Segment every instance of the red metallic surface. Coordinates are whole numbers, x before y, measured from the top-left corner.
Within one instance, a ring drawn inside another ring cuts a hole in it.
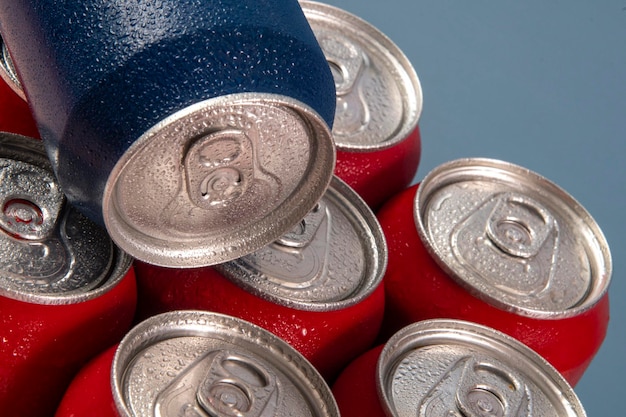
[[[421,142],[419,128],[417,128],[403,140],[392,147],[382,150],[367,152],[350,152],[346,150],[338,149],[335,170],[335,174],[351,186],[371,208],[376,209],[392,196],[404,189],[412,182],[419,165],[421,154]]]
[[[368,351],[351,362],[341,373],[336,380],[332,387],[332,391],[340,411],[342,417],[387,417],[381,405],[377,389],[376,372],[377,362],[382,350],[384,346],[380,345]]]
[[[435,318],[447,318],[467,320],[495,328],[519,340],[540,354],[558,370],[573,387],[578,382],[600,347],[605,337],[609,319],[608,293],[594,307],[579,315],[563,319],[546,319],[532,318],[499,309],[471,295],[444,272],[430,255],[421,241],[415,226],[413,211],[414,199],[418,185],[414,185],[393,197],[377,214],[387,240],[389,251],[388,269],[384,279],[387,306],[383,328],[387,337],[406,325],[421,320]]]
[[[111,386],[111,368],[117,345],[114,345],[93,359],[83,367],[70,384],[56,412],[55,417],[120,417],[113,396]]]
[[[17,95],[4,80],[0,79],[0,131],[9,132],[40,139],[40,135],[27,102]]]
[[[197,309],[221,313],[240,318],[269,330],[289,343],[314,365],[324,378],[331,381],[347,363],[371,347],[379,331],[384,311],[384,290],[382,284],[367,298],[358,304],[344,309],[324,312],[317,312],[298,310],[269,302],[242,289],[221,275],[214,268],[180,269],[170,269],[158,267],[136,261],[135,265],[137,276],[139,300],[138,305],[138,319],[144,319],[152,315],[168,311],[184,309]]]
[[[136,283],[132,267],[123,279],[113,288],[99,297],[83,302],[66,305],[39,305],[0,297],[0,333],[2,340],[0,347],[0,408],[2,416],[23,417],[43,417],[53,415],[65,390],[74,376],[86,362],[109,346],[119,341],[131,326],[136,304]]]

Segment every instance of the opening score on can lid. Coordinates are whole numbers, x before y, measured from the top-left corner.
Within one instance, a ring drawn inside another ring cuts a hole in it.
[[[103,210],[106,227],[114,241],[129,254],[147,263],[171,267],[197,267],[225,262],[253,252],[279,238],[311,210],[324,193],[331,179],[335,161],[335,150],[329,127],[315,111],[296,100],[275,94],[255,93],[241,93],[217,97],[193,105],[163,120],[134,143],[118,162],[108,179],[103,198]]]
[[[415,224],[422,241],[440,267],[446,271],[450,277],[477,297],[505,310],[531,317],[557,319],[574,316],[593,307],[607,291],[611,275],[611,255],[604,235],[589,213],[571,196],[549,180],[520,166],[497,160],[478,158],[468,158],[448,162],[433,169],[422,181],[415,196],[414,209]]]

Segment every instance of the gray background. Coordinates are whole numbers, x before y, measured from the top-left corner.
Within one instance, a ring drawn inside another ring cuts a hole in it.
[[[604,344],[575,390],[589,416],[624,415],[626,362],[626,284],[622,273],[626,248],[625,141],[626,123],[626,0],[513,1],[455,0],[326,0],[370,22],[394,41],[410,59],[420,79],[424,95],[424,108],[420,122],[422,137],[422,160],[415,181],[419,181],[429,170],[442,163],[462,157],[491,157],[521,165],[547,177],[574,196],[591,214],[605,233],[613,256],[613,275],[609,295],[611,303],[611,320]]]

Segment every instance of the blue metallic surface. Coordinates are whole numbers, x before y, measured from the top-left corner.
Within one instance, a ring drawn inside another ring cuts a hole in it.
[[[3,37],[10,51],[59,180],[70,201],[93,220],[102,223],[101,200],[106,180],[117,160],[140,135],[167,116],[196,102],[230,93],[251,92],[280,94],[294,98],[312,107],[332,126],[335,108],[335,91],[332,76],[325,59],[296,0],[165,0],[156,2],[111,0],[5,0],[0,5],[0,23]]]

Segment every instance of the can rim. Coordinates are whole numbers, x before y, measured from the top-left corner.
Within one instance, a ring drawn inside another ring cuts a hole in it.
[[[556,184],[539,174],[515,164],[495,159],[494,158],[462,158],[443,163],[427,173],[419,185],[414,200],[414,220],[419,237],[429,253],[439,266],[456,282],[476,297],[503,310],[533,318],[546,319],[561,319],[576,316],[594,307],[608,292],[612,271],[612,261],[609,247],[602,230],[586,209],[572,196]],[[543,310],[508,304],[494,296],[479,290],[462,278],[459,272],[449,265],[441,251],[430,240],[423,216],[432,194],[439,189],[455,182],[459,179],[493,179],[509,183],[513,181],[521,182],[530,178],[533,184],[537,184],[543,195],[559,199],[581,222],[586,228],[583,236],[594,241],[594,250],[598,252],[600,263],[600,271],[592,275],[589,289],[578,304],[569,308],[557,311]]]
[[[382,282],[387,267],[388,257],[388,249],[382,228],[371,209],[354,190],[337,176],[333,177],[325,196],[338,202],[343,206],[347,206],[354,209],[353,213],[354,221],[360,224],[368,231],[367,237],[369,241],[362,246],[374,252],[365,258],[371,263],[365,278],[356,290],[341,300],[320,302],[309,302],[285,297],[265,291],[245,280],[238,279],[236,275],[239,268],[228,263],[217,265],[217,269],[236,284],[253,294],[268,301],[291,308],[307,311],[329,311],[338,310],[350,307],[359,303],[371,295]]]
[[[318,15],[322,20],[337,20],[342,28],[352,27],[359,31],[361,35],[375,41],[370,43],[379,45],[391,62],[396,61],[394,75],[404,80],[401,90],[403,96],[409,104],[409,111],[403,111],[403,122],[401,128],[396,130],[393,137],[381,142],[374,144],[335,143],[338,150],[357,153],[388,149],[409,138],[411,133],[417,128],[423,107],[423,92],[419,78],[411,62],[403,51],[385,34],[369,22],[343,9],[327,4],[309,0],[298,0],[308,20]]]
[[[305,216],[315,205],[330,183],[336,159],[336,152],[329,127],[317,112],[309,106],[291,97],[268,93],[236,93],[208,99],[191,105],[165,118],[147,131],[133,143],[116,164],[108,178],[103,195],[103,214],[105,225],[112,238],[121,248],[132,256],[148,263],[161,266],[187,268],[213,265],[235,259],[259,249],[277,239]],[[311,153],[307,174],[287,199],[281,202],[275,210],[269,213],[260,221],[249,225],[243,230],[236,230],[227,238],[221,237],[218,242],[211,241],[210,231],[192,242],[181,240],[164,240],[148,235],[130,225],[120,211],[115,197],[117,180],[128,164],[152,141],[159,138],[161,132],[190,116],[210,109],[224,106],[259,104],[285,108],[298,115],[306,125],[312,135],[314,147]]]
[[[339,411],[335,400],[327,383],[309,361],[285,341],[265,329],[241,319],[224,314],[197,310],[178,310],[153,316],[141,322],[129,331],[116,348],[111,368],[110,382],[115,404],[119,412],[125,417],[135,416],[127,406],[123,390],[126,369],[140,352],[149,346],[176,337],[209,337],[214,336],[233,342],[239,338],[256,336],[271,348],[266,350],[271,357],[271,363],[287,375],[295,378],[304,383],[299,388],[310,390],[309,405],[317,407],[318,416],[339,417]],[[250,347],[259,345],[254,339],[248,342]]]
[[[393,375],[397,366],[407,352],[434,345],[457,344],[476,348],[494,355],[494,358],[502,360],[509,365],[514,357],[513,368],[530,377],[546,396],[556,402],[564,405],[571,417],[585,417],[586,413],[580,400],[571,386],[555,368],[536,352],[514,338],[492,328],[469,321],[445,319],[431,319],[410,324],[393,335],[384,346],[379,357],[376,368],[377,391],[384,409],[390,415],[396,416],[388,382]]]

